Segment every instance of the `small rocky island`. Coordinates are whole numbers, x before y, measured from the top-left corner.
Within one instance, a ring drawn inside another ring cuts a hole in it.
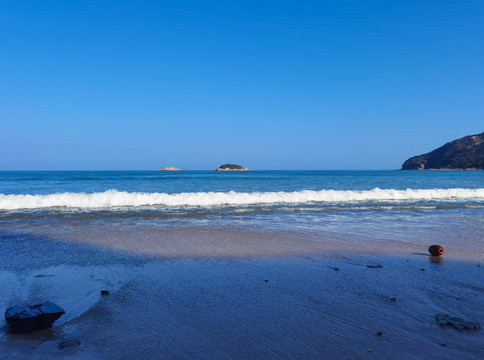
[[[225,164],[223,165],[222,165],[218,168],[214,170],[216,171],[251,171],[251,169],[248,169],[240,165],[232,164]]]
[[[184,170],[173,167],[164,167],[158,170],[156,171],[182,171]]]
[[[405,161],[402,166],[401,170],[484,170],[484,131],[482,134],[466,136],[448,143],[426,154],[415,156]]]

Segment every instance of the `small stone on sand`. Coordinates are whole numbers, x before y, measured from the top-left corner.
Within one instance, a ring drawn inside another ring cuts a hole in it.
[[[109,295],[109,291],[107,290],[101,290],[101,296],[104,296]]]

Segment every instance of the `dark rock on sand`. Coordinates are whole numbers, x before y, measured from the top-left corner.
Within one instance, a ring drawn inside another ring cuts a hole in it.
[[[42,329],[50,327],[53,323],[55,321],[62,316],[65,312],[62,308],[55,304],[50,302],[46,302],[44,303],[26,307],[20,306],[14,306],[7,309],[5,313],[5,318],[12,332],[17,333],[22,333],[31,332],[38,329]]]
[[[415,156],[405,161],[400,170],[484,170],[484,133],[476,135],[472,135],[461,138],[448,143],[437,149],[422,155]]]
[[[445,252],[443,247],[439,245],[431,245],[428,249],[429,253],[433,256],[440,256],[444,254],[444,252]]]
[[[251,171],[251,170],[240,165],[232,164],[227,163],[220,166],[219,168],[215,169],[215,171]]]
[[[101,290],[101,296],[105,296],[110,294],[111,293],[107,290]]]

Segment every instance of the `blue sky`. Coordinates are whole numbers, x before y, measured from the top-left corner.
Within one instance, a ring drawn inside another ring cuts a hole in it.
[[[186,169],[212,169],[226,162],[238,163],[254,169],[396,169],[409,157],[429,151],[459,137],[484,131],[484,50],[484,1],[344,1],[227,0],[223,1],[47,1],[4,0],[0,2],[0,153],[0,170],[41,169],[154,169],[163,166],[174,166]]]

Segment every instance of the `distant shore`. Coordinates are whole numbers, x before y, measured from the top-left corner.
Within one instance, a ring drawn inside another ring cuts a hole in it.
[[[164,167],[158,170],[155,171],[182,171],[184,170],[173,167]]]
[[[254,170],[248,169],[215,169],[215,171],[252,171]]]

